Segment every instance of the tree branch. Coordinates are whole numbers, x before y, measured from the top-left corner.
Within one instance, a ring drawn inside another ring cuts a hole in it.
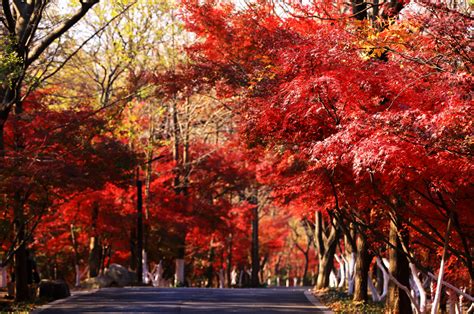
[[[6,26],[8,30],[11,35],[15,35],[15,21],[12,14],[10,6],[9,0],[2,0],[2,4],[3,12],[5,16],[6,24]]]
[[[38,59],[41,54],[50,44],[61,36],[66,32],[80,20],[95,4],[99,3],[99,0],[81,0],[81,6],[80,10],[73,15],[73,16],[57,26],[57,27],[50,32],[48,36],[47,36],[35,45],[30,51],[25,62],[27,66],[33,62]]]

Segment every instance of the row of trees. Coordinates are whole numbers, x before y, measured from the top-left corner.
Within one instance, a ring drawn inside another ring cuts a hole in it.
[[[202,39],[187,50],[193,64],[183,72],[198,73],[199,84],[215,87],[222,98],[233,99],[232,108],[238,115],[239,129],[246,144],[258,153],[257,177],[260,182],[272,188],[274,201],[281,206],[297,206],[302,220],[313,230],[318,262],[317,288],[332,286],[346,287],[357,301],[367,301],[369,287],[374,300],[387,299],[387,311],[395,313],[424,313],[430,308],[435,313],[445,292],[455,300],[458,295],[471,302],[473,271],[472,234],[472,65],[470,37],[472,21],[465,7],[449,4],[409,3],[394,1],[384,3],[353,1],[351,6],[330,1],[304,4],[264,1],[248,3],[241,9],[229,3],[187,1],[184,13],[187,27]],[[373,266],[379,270],[379,290],[374,286],[371,276]],[[430,281],[437,290],[430,294]]]
[[[4,48],[1,55],[2,138],[0,174],[2,267],[8,265],[15,280],[17,302],[28,298],[28,259],[35,255],[42,278],[63,278],[76,285],[85,277],[97,277],[111,263],[121,263],[136,271],[141,263],[139,248],[142,244],[151,262],[163,261],[166,279],[175,276],[178,286],[206,281],[208,286],[215,284],[216,274],[224,268],[229,287],[233,268],[250,269],[251,249],[253,242],[254,284],[265,281],[259,268],[296,277],[308,273],[309,249],[305,250],[306,262],[295,271],[292,256],[299,253],[292,248],[294,242],[304,241],[295,228],[293,239],[286,241],[288,213],[279,211],[271,204],[268,191],[256,178],[257,158],[237,141],[233,111],[229,107],[229,101],[218,97],[215,90],[196,86],[188,90],[185,83],[190,78],[180,70],[189,61],[181,49],[190,42],[190,35],[184,30],[175,4],[169,2],[144,1],[85,2],[78,8],[61,7],[54,2],[4,2],[1,37]],[[136,221],[137,179],[144,183],[144,234],[141,245]],[[260,230],[252,240],[251,225]],[[71,15],[64,12],[75,10],[79,13]]]
[[[217,271],[224,269],[230,287],[233,267],[252,269],[252,285],[260,285],[270,275],[302,276],[308,284],[317,257],[316,288],[344,287],[359,301],[367,301],[369,288],[374,300],[385,300],[389,311],[396,313],[425,312],[429,309],[429,284],[438,280],[431,307],[435,312],[442,294],[459,295],[472,302],[473,255],[472,168],[472,65],[470,37],[473,22],[461,6],[417,3],[354,1],[350,4],[328,1],[302,4],[258,1],[235,5],[214,1],[183,1],[179,9],[175,3],[151,0],[121,1],[102,3],[83,1],[75,14],[67,14],[53,2],[2,2],[4,16],[0,30],[3,49],[0,56],[1,105],[0,171],[2,265],[14,263],[17,301],[27,298],[27,246],[35,250],[43,276],[62,277],[79,284],[83,273],[95,278],[113,261],[139,269],[141,252],[136,220],[137,179],[144,183],[144,230],[143,245],[150,261],[164,261],[166,278],[174,275],[178,285],[215,281]],[[69,31],[76,24],[82,31]]]

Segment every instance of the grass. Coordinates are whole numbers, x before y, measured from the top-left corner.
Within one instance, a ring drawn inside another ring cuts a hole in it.
[[[316,292],[316,295],[324,305],[328,306],[332,310],[336,313],[349,313],[372,314],[380,314],[384,313],[384,302],[358,302],[352,301],[352,297],[345,292],[334,289],[327,289],[325,290],[320,290]]]

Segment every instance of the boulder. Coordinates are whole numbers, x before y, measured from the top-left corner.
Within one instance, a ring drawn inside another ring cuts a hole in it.
[[[42,280],[39,284],[39,297],[44,298],[50,300],[55,300],[65,298],[71,296],[70,291],[67,283],[61,280]]]
[[[128,269],[118,264],[111,264],[105,273],[105,276],[111,279],[111,286],[117,286],[122,287],[131,285],[133,282],[133,277],[129,271],[128,270]]]
[[[112,285],[113,281],[110,277],[104,275],[100,275],[96,277],[89,278],[81,282],[81,287],[91,289],[96,289],[100,288],[109,287]]]

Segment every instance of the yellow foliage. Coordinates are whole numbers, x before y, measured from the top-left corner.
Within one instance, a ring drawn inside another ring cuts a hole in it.
[[[364,60],[368,60],[374,58],[380,58],[386,51],[403,51],[407,43],[412,36],[419,31],[418,25],[406,22],[400,22],[393,20],[389,20],[389,26],[380,30],[377,26],[378,23],[375,23],[375,26],[368,23],[359,25],[357,34],[359,38],[354,44],[361,49],[361,58]]]

